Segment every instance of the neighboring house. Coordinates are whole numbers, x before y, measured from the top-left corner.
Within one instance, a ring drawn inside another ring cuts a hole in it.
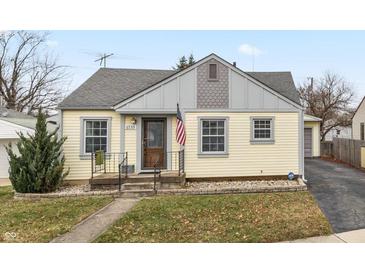
[[[322,120],[319,118],[309,115],[305,114],[304,117],[304,157],[320,157],[320,138],[321,140],[320,131],[320,124]]]
[[[5,149],[5,145],[9,145],[10,142],[16,150],[16,144],[19,139],[17,132],[21,132],[25,134],[29,133],[33,135],[36,123],[36,118],[16,111],[7,109],[4,107],[0,107],[0,179],[8,179],[8,170],[9,166],[8,157],[7,153]]]
[[[48,124],[47,125],[48,131],[49,131],[58,127],[59,125],[59,116],[57,112],[56,114],[50,115],[46,120]]]
[[[357,108],[353,116],[352,121],[352,139],[361,140],[365,140],[365,131],[364,127],[365,119],[365,97],[364,97]]]
[[[17,132],[21,132],[27,136],[29,134],[34,134],[37,119],[30,115],[16,111],[5,108],[0,106],[0,180],[8,179],[8,167],[9,169],[8,155],[5,149],[5,145],[9,145],[10,142],[17,152],[16,144],[19,139]],[[47,128],[49,132],[53,131],[56,127],[57,119],[57,115],[47,118]]]
[[[304,170],[304,115],[299,96],[290,72],[245,72],[213,53],[181,71],[137,69],[117,69],[101,68],[62,102],[59,106],[62,135],[68,137],[63,147],[66,160],[66,168],[71,168],[67,180],[83,180],[91,178],[91,167],[90,154],[98,150],[104,150],[111,155],[128,152],[128,167],[138,173],[151,170],[156,163],[161,169],[172,170],[176,164],[177,151],[183,150],[184,156],[185,174],[187,179],[200,178],[215,178],[265,176],[285,176],[290,172],[302,177]],[[186,133],[186,143],[184,148],[180,147],[176,141],[176,123],[177,103],[179,103],[184,121]],[[317,132],[313,129],[313,143],[312,156],[318,156]]]
[[[334,137],[335,138],[342,138],[351,139],[352,137],[352,126],[344,127],[339,126],[332,129],[327,133],[325,137],[325,141],[332,141]]]

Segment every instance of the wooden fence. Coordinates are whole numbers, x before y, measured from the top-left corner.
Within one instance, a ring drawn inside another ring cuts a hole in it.
[[[365,141],[351,139],[339,138],[333,138],[332,144],[329,142],[325,142],[321,143],[321,156],[330,156],[334,158],[357,168],[361,168],[361,147],[365,145]]]
[[[333,157],[333,142],[331,141],[324,141],[322,142],[321,143],[320,148],[320,152],[321,156],[328,157]]]

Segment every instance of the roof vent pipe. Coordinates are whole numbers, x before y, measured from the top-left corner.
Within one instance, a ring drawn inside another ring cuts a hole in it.
[[[233,66],[236,67],[236,62],[233,62]]]

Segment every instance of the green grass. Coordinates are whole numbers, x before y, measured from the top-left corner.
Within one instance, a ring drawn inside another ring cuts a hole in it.
[[[159,197],[151,199],[145,199],[140,202],[106,232],[98,238],[96,242],[275,242],[328,234],[332,232],[329,224],[311,195],[307,192],[284,192],[282,193],[230,195],[200,196],[181,196]]]
[[[44,199],[35,201],[25,200],[13,200],[13,187],[0,187],[0,242],[48,242],[57,236],[66,233],[75,225],[97,210],[110,202],[112,198],[107,197],[68,198]]]

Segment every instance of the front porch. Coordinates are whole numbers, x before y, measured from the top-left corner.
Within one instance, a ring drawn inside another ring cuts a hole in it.
[[[171,161],[167,166],[170,168],[161,168],[160,160],[156,160],[151,169],[137,172],[128,164],[128,152],[122,153],[106,153],[100,152],[91,154],[91,177],[89,180],[90,188],[91,190],[112,189],[118,189],[123,192],[131,194],[141,194],[137,196],[151,195],[155,194],[158,189],[162,189],[181,188],[185,183],[184,160],[184,150],[165,153],[172,156],[167,158]]]

